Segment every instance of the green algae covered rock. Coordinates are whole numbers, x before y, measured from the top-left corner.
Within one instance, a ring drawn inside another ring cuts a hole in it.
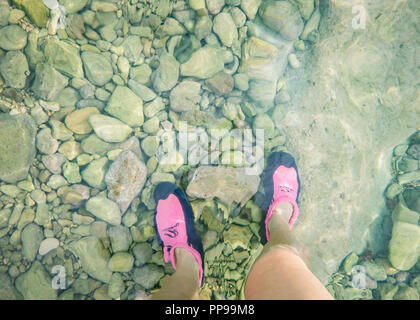
[[[234,250],[238,248],[247,249],[249,248],[249,243],[252,236],[253,235],[250,229],[247,227],[235,225],[232,225],[229,229],[224,231],[223,233],[223,237],[225,242],[229,243]]]
[[[94,107],[87,107],[76,110],[66,116],[65,121],[66,126],[72,131],[77,134],[87,134],[91,132],[92,128],[88,121],[89,116],[93,114],[99,114],[99,110]]]
[[[19,293],[13,285],[13,284],[9,276],[5,273],[0,273],[0,300],[17,300],[22,299],[21,295]]]
[[[18,50],[22,49],[26,46],[27,42],[27,35],[26,31],[21,28],[20,26],[16,25],[9,25],[0,29],[0,48],[8,51],[13,50]]]
[[[132,129],[128,126],[122,122],[114,118],[99,114],[93,114],[88,119],[89,123],[92,127],[98,137],[107,142],[113,143],[118,142],[122,142],[128,138],[132,131]]]
[[[142,47],[143,49],[140,39],[140,37],[136,36],[129,36],[123,41],[122,46],[124,49],[124,56],[128,58],[128,59],[131,63],[135,63],[139,59],[142,52]]]
[[[91,83],[95,85],[101,86],[105,85],[109,81],[110,81],[113,75],[113,70],[110,62],[108,58],[101,54],[87,51],[83,52],[81,56],[86,76]]]
[[[304,25],[300,14],[296,6],[286,1],[273,1],[264,1],[263,2],[259,10],[259,14],[263,21],[265,25],[274,30],[278,32],[287,40],[296,40],[303,29]]]
[[[147,169],[145,165],[138,157],[135,153],[130,150],[127,150],[122,153],[119,156],[111,165],[105,177],[105,181],[108,188],[108,197],[117,203],[122,213],[126,211],[135,197],[141,192],[146,181]]]
[[[386,271],[384,266],[373,262],[368,261],[364,261],[362,264],[365,268],[367,274],[371,279],[379,281],[383,281],[387,279],[387,276]]]
[[[132,251],[135,258],[135,265],[137,266],[141,266],[150,261],[152,257],[153,253],[153,251],[152,246],[148,243],[138,243],[133,247]]]
[[[106,142],[101,139],[95,134],[91,134],[85,139],[81,142],[81,147],[83,151],[87,153],[92,155],[95,154],[103,155],[109,151],[112,147],[112,145],[111,144]]]
[[[4,57],[0,59],[0,74],[3,78],[8,86],[18,89],[22,89],[25,85],[27,77],[29,74],[29,68],[27,60],[24,54],[19,51],[9,51]]]
[[[109,261],[108,264],[109,269],[115,272],[128,272],[132,269],[134,262],[134,257],[130,254],[127,252],[118,252],[113,255]]]
[[[103,282],[107,283],[111,280],[112,272],[108,267],[107,263],[109,259],[109,253],[104,247],[102,243],[98,238],[92,236],[88,236],[76,241],[71,242],[69,245],[69,249],[79,260],[82,266],[84,271],[90,275],[93,278]]]
[[[231,47],[234,42],[238,37],[238,33],[234,22],[231,15],[226,12],[222,12],[217,15],[214,19],[213,23],[213,30],[218,36],[221,42],[227,47]]]
[[[241,8],[250,20],[254,19],[257,13],[262,0],[241,0]]]
[[[13,115],[0,114],[0,141],[2,142],[0,145],[0,179],[6,182],[13,183],[24,179],[27,175],[29,167],[34,159],[35,155],[35,125],[31,117],[27,115],[21,115],[11,116]]]
[[[224,69],[224,64],[223,57],[221,49],[213,47],[208,46],[199,49],[193,53],[189,60],[182,64],[180,68],[181,75],[188,77],[188,76],[195,77],[201,79],[206,79],[210,78],[216,74]]]
[[[89,1],[90,0],[59,0],[59,3],[64,6],[64,7],[66,10],[66,14],[72,14],[77,12],[83,9]]]
[[[44,52],[48,63],[57,70],[62,73],[66,76],[71,77],[82,78],[83,74],[82,61],[79,55],[78,49],[73,45],[69,42],[56,40],[57,39],[51,39],[46,42]]]
[[[7,3],[7,2],[5,3],[0,3],[0,27],[6,26],[8,23],[11,10],[11,9]]]
[[[269,138],[273,136],[275,134],[275,130],[273,122],[270,117],[266,114],[260,114],[254,118],[253,128],[256,130],[260,129],[264,130],[264,136],[265,138]]]
[[[36,95],[42,99],[49,101],[54,100],[59,94],[68,84],[68,78],[66,77],[49,65],[44,63],[40,63],[42,64],[37,64],[35,72],[35,79],[32,86],[32,89]]]
[[[132,127],[137,127],[143,124],[144,120],[143,109],[143,101],[132,91],[128,88],[124,86],[118,86],[114,91],[105,110],[106,112],[122,121]]]
[[[149,290],[156,286],[161,278],[164,276],[164,270],[162,267],[155,264],[146,264],[145,266],[138,268],[137,267],[134,271],[133,277],[135,282],[141,285],[144,289]]]
[[[29,17],[38,27],[42,28],[46,27],[47,21],[48,21],[49,11],[45,5],[42,0],[13,0],[13,3],[20,9],[24,10]]]
[[[22,245],[22,250],[23,256],[27,258],[30,262],[34,260],[38,252],[41,243],[43,239],[43,233],[41,228],[36,224],[30,222],[22,231],[21,237]]]
[[[392,219],[394,223],[397,221],[401,221],[413,224],[418,224],[419,218],[419,214],[416,212],[411,210],[406,207],[400,202],[399,202],[392,212]]]
[[[406,189],[403,193],[403,196],[408,208],[420,214],[420,188],[413,188],[415,189],[408,188],[410,189]]]
[[[112,275],[110,283],[108,285],[108,294],[111,298],[116,299],[120,297],[120,296],[124,291],[125,287],[123,279],[121,274],[117,272],[116,272],[112,274]]]
[[[402,286],[395,295],[394,298],[394,300],[419,300],[419,295],[418,291],[414,288],[407,286]]]
[[[167,91],[173,88],[176,84],[178,80],[179,76],[179,64],[177,60],[171,55],[165,52],[160,55],[159,62],[160,62],[159,66],[153,74],[152,76],[154,89],[159,92]]]
[[[394,225],[392,231],[392,237],[389,244],[389,259],[392,265],[396,268],[400,270],[408,270],[412,268],[416,263],[420,255],[420,226],[400,221],[397,221]]]
[[[117,204],[111,200],[102,196],[98,196],[91,198],[87,201],[86,205],[86,209],[91,213],[98,218],[103,220],[108,223],[114,225],[120,225],[121,221],[121,213],[119,208]]]
[[[57,299],[57,292],[52,286],[51,280],[48,275],[46,271],[42,265],[39,261],[35,261],[32,266],[28,271],[21,275],[16,279],[15,285],[17,289],[22,295],[25,300],[53,300]]]
[[[200,102],[201,97],[200,96],[200,91],[201,87],[200,83],[193,81],[185,80],[180,83],[171,91],[170,98],[170,108],[175,111],[178,112],[190,111],[194,109],[196,105]]]
[[[109,227],[107,233],[109,238],[111,242],[112,250],[114,253],[119,252],[123,252],[128,251],[129,248],[132,242],[132,237],[130,232],[128,228],[120,225],[118,226],[113,226]]]

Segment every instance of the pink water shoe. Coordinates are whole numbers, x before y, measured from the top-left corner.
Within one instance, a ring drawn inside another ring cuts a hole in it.
[[[174,269],[176,269],[176,265],[175,248],[184,248],[193,254],[200,268],[199,284],[202,285],[203,279],[204,267],[203,269],[204,253],[201,240],[194,231],[194,217],[192,208],[181,189],[169,182],[162,182],[155,187],[154,198],[157,205],[155,213],[155,225],[157,230],[158,238],[163,247],[164,255],[164,260],[166,263],[171,262]]]
[[[265,207],[267,210],[266,217],[264,223],[266,239],[269,241],[269,236],[268,223],[278,203],[283,202],[290,202],[293,207],[293,212],[289,222],[290,229],[292,228],[299,214],[299,208],[297,202],[300,189],[300,184],[296,164],[293,158],[290,154],[283,152],[275,152],[268,157],[266,167],[263,174],[263,181],[265,193]]]

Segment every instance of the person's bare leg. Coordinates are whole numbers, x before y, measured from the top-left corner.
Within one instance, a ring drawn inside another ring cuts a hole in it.
[[[333,299],[331,295],[317,278],[311,272],[301,257],[302,253],[289,227],[288,222],[293,212],[293,208],[291,204],[287,202],[281,202],[277,206],[268,224],[270,236],[270,240],[265,246],[261,254],[255,262],[248,276],[245,288],[245,298],[254,300],[263,299],[288,299],[295,300],[312,299],[316,300],[321,299]]]
[[[199,288],[199,277],[200,269],[198,264],[193,255],[187,250],[183,248],[175,248],[176,264],[176,269],[174,273],[166,279],[161,289],[151,297],[154,300],[198,300],[199,298],[198,292]]]

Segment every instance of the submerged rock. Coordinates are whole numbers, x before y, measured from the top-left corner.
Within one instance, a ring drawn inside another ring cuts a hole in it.
[[[68,14],[72,14],[77,12],[83,9],[89,1],[90,0],[59,0],[60,4],[63,5],[66,10],[67,15]]]
[[[11,10],[11,9],[7,3],[1,3],[0,6],[0,27],[6,26],[8,23]]]
[[[57,70],[62,73],[66,76],[76,78],[81,78],[84,76],[83,72],[82,61],[79,55],[79,51],[77,47],[68,42],[51,39],[46,42],[44,52],[48,63]]]
[[[274,30],[278,32],[287,40],[296,40],[303,29],[304,25],[300,14],[298,10],[294,5],[289,2],[285,1],[270,1],[263,1],[263,2],[259,10],[259,14],[261,17],[265,25]]]
[[[143,47],[141,43],[140,37],[132,35],[127,37],[122,44],[122,45],[124,49],[124,56],[128,58],[128,60],[132,63],[136,63],[139,59],[141,55]]]
[[[132,91],[128,88],[124,86],[118,86],[113,92],[105,111],[132,127],[137,127],[143,124],[144,120],[143,109],[143,101]]]
[[[407,189],[403,192],[403,196],[408,208],[420,214],[420,188],[410,189],[411,188]]]
[[[0,273],[0,300],[18,300],[22,299],[22,298],[19,293],[15,288],[12,281],[9,276],[5,273]]]
[[[38,151],[44,154],[50,155],[56,152],[58,148],[59,144],[57,140],[52,137],[51,129],[47,127],[39,131],[36,138],[36,144]]]
[[[24,54],[19,51],[9,51],[5,56],[0,59],[0,74],[5,81],[6,85],[10,86],[17,89],[21,89],[25,87],[27,77],[29,74],[29,68],[27,60]]]
[[[407,151],[407,154],[411,155],[414,159],[419,160],[420,160],[420,144],[413,144],[412,147],[411,145]]]
[[[201,79],[205,79],[209,78],[213,76],[224,69],[223,55],[221,50],[222,49],[208,46],[199,49],[193,53],[189,60],[181,65],[180,70],[182,76],[188,76],[195,77]]]
[[[55,238],[47,238],[40,243],[39,249],[39,253],[40,255],[44,255],[53,250],[59,247],[59,240]]]
[[[21,239],[22,243],[22,253],[24,257],[30,261],[33,261],[38,253],[39,247],[44,237],[42,230],[39,226],[34,223],[29,223],[22,231]]]
[[[392,231],[392,237],[389,244],[389,259],[394,267],[400,270],[408,270],[412,268],[416,263],[419,258],[420,254],[420,226],[400,221],[399,221],[394,224]]]
[[[13,50],[21,50],[26,46],[27,42],[27,34],[20,26],[16,25],[10,25],[0,29],[0,48],[8,51]]]
[[[111,165],[105,177],[105,179],[108,189],[108,197],[117,203],[122,213],[126,211],[135,197],[139,195],[145,183],[147,174],[147,169],[144,163],[131,151],[127,150],[122,153]]]
[[[39,248],[44,236],[41,228],[37,224],[31,223],[26,226],[22,231],[21,237],[22,245],[22,252],[23,256],[27,258],[30,262],[34,260],[38,252]]]
[[[45,100],[49,101],[53,100],[58,97],[59,93],[66,87],[68,83],[68,79],[63,75],[49,65],[45,63],[40,63],[42,64],[37,64],[35,72],[35,81],[33,82],[32,89],[36,95]]]
[[[225,95],[229,94],[232,90],[234,85],[234,80],[232,76],[224,72],[219,72],[214,76],[206,81],[206,83],[213,92],[220,95]]]
[[[222,12],[215,17],[213,23],[213,31],[217,34],[223,45],[228,46],[226,47],[231,47],[238,37],[238,33],[234,22],[231,15],[226,12]]]
[[[2,142],[0,145],[0,179],[6,182],[13,183],[26,178],[29,168],[33,161],[35,156],[35,124],[29,115],[21,115],[11,116],[13,115],[0,114],[0,141]]]
[[[118,252],[113,255],[109,261],[108,265],[110,269],[111,270],[115,272],[128,272],[132,269],[134,262],[134,257],[130,254],[127,252]]]
[[[217,166],[201,166],[193,171],[186,192],[190,197],[195,198],[208,199],[217,198],[227,205],[230,205],[234,202],[243,206],[257,191],[260,181],[260,177],[256,175],[246,175],[246,168],[237,168]]]
[[[110,255],[107,249],[105,249],[102,243],[98,238],[92,236],[88,236],[76,241],[71,242],[69,245],[69,249],[79,260],[82,266],[83,270],[87,273],[93,278],[103,282],[107,283],[111,280],[112,272],[108,267],[108,262]]]
[[[152,246],[148,243],[139,243],[134,246],[132,250],[133,254],[135,257],[135,265],[137,266],[141,266],[145,264],[151,260],[153,252]]]
[[[65,29],[67,34],[70,38],[82,40],[84,39],[85,28],[83,19],[81,15],[77,14],[73,14],[66,17],[66,27]]]
[[[229,243],[234,251],[238,248],[241,248],[245,250],[249,249],[249,243],[251,238],[253,234],[249,228],[244,226],[232,225],[228,230],[224,231],[223,236],[225,243]]]
[[[269,81],[276,81],[287,66],[287,57],[293,46],[285,44],[280,47],[277,47],[271,43],[256,37],[250,37],[242,46],[242,51],[243,53],[240,65],[238,71],[247,74],[250,79],[257,79]]]
[[[108,294],[111,298],[115,299],[119,298],[122,293],[124,292],[125,288],[124,282],[121,274],[117,272],[113,272],[111,280],[108,286]]]
[[[66,126],[72,131],[77,134],[87,134],[91,132],[92,128],[88,121],[89,116],[93,114],[98,114],[100,113],[98,109],[94,107],[86,107],[81,109],[76,110],[66,116],[65,121]]]
[[[121,221],[121,212],[116,203],[102,196],[98,196],[91,198],[87,201],[86,205],[86,209],[91,213],[98,218],[103,220],[110,224],[115,225],[120,225]]]
[[[57,299],[57,291],[52,287],[51,280],[46,271],[42,265],[39,261],[35,261],[32,266],[28,271],[21,275],[17,278],[15,284],[17,289],[22,295],[25,300],[53,300]]]
[[[118,142],[122,142],[128,138],[132,131],[132,129],[128,126],[122,122],[114,118],[99,114],[94,114],[89,116],[88,120],[90,125],[91,125],[97,136],[107,142],[113,143]]]
[[[101,54],[87,51],[83,52],[81,56],[86,76],[91,83],[95,85],[101,86],[105,85],[109,81],[110,81],[113,75],[113,70],[110,62],[108,58]]]
[[[23,9],[29,17],[38,27],[42,28],[46,27],[47,21],[48,21],[49,11],[47,7],[45,5],[42,0],[13,0],[13,2],[19,9]]]
[[[254,19],[257,13],[262,0],[241,0],[241,8],[245,13],[250,20]]]
[[[171,109],[177,112],[181,112],[194,110],[195,106],[199,103],[201,98],[200,93],[201,86],[198,82],[187,80],[180,82],[171,92],[170,97],[170,105]]]
[[[113,226],[108,228],[107,234],[111,242],[112,250],[115,254],[117,252],[128,251],[132,242],[132,237],[129,229],[126,227],[120,225],[118,226]]]
[[[165,52],[160,55],[159,62],[160,62],[159,66],[155,71],[152,76],[153,86],[156,91],[159,92],[167,91],[173,88],[176,84],[178,80],[179,76],[179,64],[177,60],[171,55]]]
[[[146,264],[145,266],[138,268],[137,267],[134,271],[133,278],[135,282],[141,285],[144,289],[149,290],[153,288],[157,285],[159,281],[164,275],[164,270],[162,267],[155,264]]]
[[[205,38],[209,35],[211,34],[213,24],[211,19],[208,15],[204,15],[197,18],[194,29],[194,32],[199,41]]]

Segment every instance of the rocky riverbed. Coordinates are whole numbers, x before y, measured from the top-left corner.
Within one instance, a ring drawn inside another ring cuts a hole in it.
[[[313,270],[338,298],[385,298],[418,297],[418,230],[414,219],[418,206],[418,134],[393,151],[398,163],[391,186],[387,188],[388,207],[395,217],[388,253],[389,229],[371,227],[382,208],[383,193],[391,171],[385,159],[376,167],[378,157],[416,131],[420,118],[418,74],[414,52],[420,45],[414,33],[413,46],[408,45],[420,8],[413,0],[398,8],[395,1],[384,1],[382,6],[365,5],[371,14],[383,15],[377,22],[369,19],[366,32],[351,30],[352,7],[345,1],[291,0],[287,1],[255,0],[0,0],[0,299],[148,299],[174,270],[170,264],[164,264],[162,250],[155,234],[153,189],[158,182],[169,181],[182,185],[194,209],[196,229],[203,240],[205,252],[205,282],[199,293],[202,299],[237,299],[251,263],[262,247],[260,235],[262,189],[259,176],[264,160],[272,151],[285,150],[296,156],[303,180],[302,218],[295,227],[298,236],[313,254],[309,257]],[[365,266],[370,287],[363,289],[352,286],[351,269],[359,264]],[[387,58],[392,58],[396,67],[385,82],[378,77]],[[407,27],[398,29],[391,18],[396,11]],[[356,193],[373,194],[363,205],[357,204]],[[377,49],[385,36],[393,47]],[[366,255],[366,245],[380,248]],[[363,236],[372,230],[373,240],[367,241]]]
[[[385,191],[387,209],[382,217],[378,232],[382,232],[383,244],[384,248],[376,253],[369,249],[359,255],[353,252],[342,263],[338,272],[332,275],[330,284],[326,287],[338,299],[348,299],[419,300],[420,288],[420,230],[419,221],[420,203],[419,164],[420,155],[419,151],[420,131],[416,131],[406,142],[395,147],[393,151],[391,164],[392,170],[392,179]]]

